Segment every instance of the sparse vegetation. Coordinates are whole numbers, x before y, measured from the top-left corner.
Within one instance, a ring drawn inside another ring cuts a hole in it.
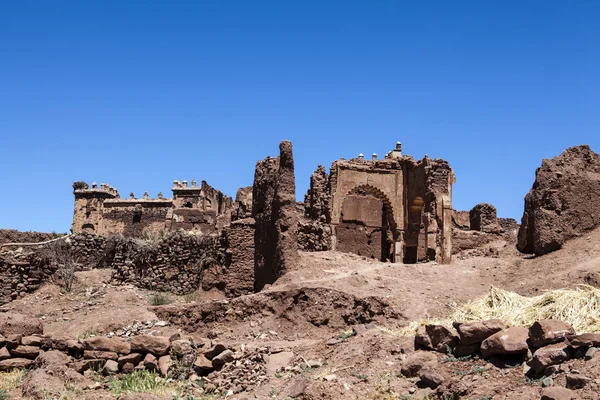
[[[129,392],[137,393],[168,394],[181,396],[184,389],[180,383],[162,378],[158,373],[145,370],[138,370],[130,374],[124,375],[122,377],[110,379],[110,389],[113,394],[117,395]]]
[[[156,292],[151,295],[150,301],[153,306],[158,306],[170,304],[173,302],[172,298],[167,294],[163,292]]]
[[[75,273],[78,267],[78,263],[73,257],[69,243],[65,240],[56,240],[41,247],[38,251],[38,262],[49,266],[54,273],[50,277],[51,282],[61,287],[65,292],[70,293],[76,278]]]
[[[76,334],[76,339],[80,340],[85,339],[96,336],[102,333],[98,329],[94,328],[89,328],[84,331]]]

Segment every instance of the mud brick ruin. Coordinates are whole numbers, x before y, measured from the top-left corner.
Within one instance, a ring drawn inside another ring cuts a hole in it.
[[[157,198],[149,198],[147,191],[142,198],[136,198],[132,192],[129,198],[123,200],[116,189],[103,182],[99,188],[94,181],[91,188],[84,182],[77,182],[73,184],[75,200],[75,205],[72,229],[72,233],[87,232],[101,235],[120,234],[131,236],[138,236],[145,232],[157,233],[161,231],[180,230],[193,231],[204,234],[216,233],[231,222],[232,199],[203,181],[199,187],[194,179],[189,187],[187,180],[180,182],[176,180],[172,189],[173,198],[164,198],[160,192]]]
[[[402,154],[401,144],[397,143],[396,148],[388,153],[384,159],[378,159],[375,153],[369,161],[362,154],[348,161],[344,159],[333,162],[328,176],[321,165],[311,177],[311,186],[305,198],[306,217],[333,225],[332,249],[344,252],[354,252],[368,257],[385,261],[411,263],[430,261],[450,263],[452,251],[452,186],[455,181],[454,173],[446,161],[426,157],[419,161]]]

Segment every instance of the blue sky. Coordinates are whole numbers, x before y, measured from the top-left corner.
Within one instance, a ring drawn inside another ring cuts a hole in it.
[[[278,153],[278,141],[289,138],[294,144],[298,198],[303,198],[311,173],[319,163],[328,167],[337,158],[376,153],[382,156],[400,140],[407,154],[448,159],[455,171],[454,207],[465,210],[482,201],[496,204],[500,216],[521,218],[524,197],[543,158],[556,156],[569,146],[587,143],[600,152],[600,0],[356,1],[207,0],[203,1],[12,1],[0,0],[0,228],[67,231],[70,227],[73,205],[71,183],[76,180],[108,182],[124,195],[162,192],[169,196],[173,179],[204,180],[233,197],[238,187],[252,184],[255,161]]]

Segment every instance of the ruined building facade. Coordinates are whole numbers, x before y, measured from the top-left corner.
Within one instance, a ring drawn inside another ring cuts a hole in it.
[[[361,155],[350,160],[343,159],[333,162],[329,174],[320,165],[312,176],[310,188],[305,198],[305,217],[327,224],[332,225],[331,248],[338,251],[355,253],[368,257],[385,261],[411,263],[430,261],[450,263],[452,251],[452,188],[455,178],[453,171],[446,161],[426,157],[418,161],[402,154],[401,143],[389,152],[384,159],[377,159],[375,153],[369,161]]]
[[[128,198],[121,198],[117,190],[109,185],[102,183],[99,188],[95,182],[91,187],[83,182],[75,182],[73,186],[75,199],[74,214],[72,228],[73,233],[87,232],[101,235],[122,234],[129,236],[139,236],[146,233],[155,233],[180,229],[206,234],[217,233],[231,222],[232,199],[209,185],[204,181],[198,186],[194,180],[190,185],[185,181],[175,181],[172,190],[173,198],[164,198],[160,192],[157,198],[149,198],[146,192],[142,198],[135,198],[132,192]]]

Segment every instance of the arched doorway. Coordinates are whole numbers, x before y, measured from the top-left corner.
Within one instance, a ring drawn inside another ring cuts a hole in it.
[[[359,185],[350,190],[343,198],[342,202],[340,223],[337,227],[337,250],[344,252],[350,252],[374,259],[395,262],[395,247],[397,236],[397,228],[391,203],[387,197],[382,191],[371,185]]]

